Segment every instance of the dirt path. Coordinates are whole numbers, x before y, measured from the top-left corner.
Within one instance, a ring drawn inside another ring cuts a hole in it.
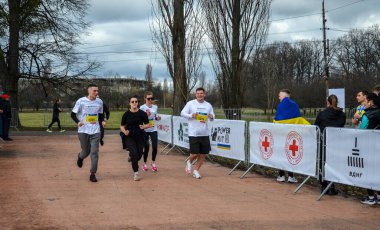
[[[184,156],[174,152],[168,155],[158,155],[159,173],[142,172],[143,179],[139,182],[133,182],[131,166],[127,163],[127,153],[121,149],[119,137],[115,135],[106,136],[106,144],[101,150],[98,178],[98,183],[88,182],[89,159],[85,160],[83,168],[79,169],[76,165],[76,157],[79,150],[79,143],[76,135],[62,135],[58,136],[16,136],[14,141],[0,148],[0,229],[183,229],[356,229],[380,229],[380,205],[373,207],[362,205],[356,200],[340,197],[325,197],[319,202],[315,201],[319,191],[314,187],[305,186],[297,195],[292,195],[295,185],[277,183],[274,178],[267,178],[252,173],[244,180],[239,179],[240,172],[227,177],[229,169],[215,164],[206,163],[200,172],[205,178],[198,180],[184,174]]]

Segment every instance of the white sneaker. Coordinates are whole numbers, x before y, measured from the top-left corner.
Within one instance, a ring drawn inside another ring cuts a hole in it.
[[[192,165],[189,160],[186,161],[186,165],[185,169],[186,173],[190,174],[192,171]]]
[[[291,183],[298,183],[298,180],[294,177],[288,177],[288,181],[286,182]]]
[[[51,129],[47,129],[46,132],[50,132],[51,134],[52,130]]]
[[[285,176],[278,176],[277,179],[278,182],[285,182]]]
[[[134,181],[140,181],[141,178],[140,177],[138,173],[135,173],[134,175],[134,179],[133,177]]]
[[[194,170],[193,173],[193,177],[197,179],[201,179],[201,176],[197,170]]]
[[[60,132],[65,132],[67,130],[61,129]]]

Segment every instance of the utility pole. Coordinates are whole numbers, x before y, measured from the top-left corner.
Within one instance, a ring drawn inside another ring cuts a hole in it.
[[[324,81],[326,89],[326,97],[328,97],[329,81],[329,68],[328,64],[329,46],[328,41],[326,38],[326,24],[327,20],[325,16],[325,9],[324,0],[322,0],[322,11],[323,29],[323,39],[324,57]]]

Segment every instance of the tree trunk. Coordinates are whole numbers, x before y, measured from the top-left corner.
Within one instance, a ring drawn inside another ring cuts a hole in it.
[[[173,36],[172,40],[173,50],[174,74],[175,81],[173,81],[174,85],[173,115],[180,115],[181,110],[185,105],[188,99],[188,94],[187,96],[188,89],[186,76],[185,59],[185,43],[184,6],[184,0],[173,0],[174,9],[173,32]]]

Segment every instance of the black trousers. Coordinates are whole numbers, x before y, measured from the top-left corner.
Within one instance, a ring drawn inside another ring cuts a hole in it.
[[[9,132],[11,120],[11,118],[4,118],[4,116],[2,120],[3,122],[3,138],[5,139],[9,138]]]
[[[142,157],[144,149],[145,142],[144,137],[142,134],[141,136],[133,137],[126,136],[124,139],[126,148],[129,152],[129,153],[131,160],[132,167],[134,172],[138,172],[139,167],[138,166],[138,162]]]
[[[285,171],[281,170],[279,170],[279,176],[285,176]],[[288,176],[290,177],[294,177],[294,173],[292,172],[288,172]]]
[[[52,125],[56,122],[57,122],[59,130],[60,129],[62,129],[60,124],[60,120],[59,117],[53,117],[52,120],[53,121],[49,124],[48,129],[51,129]]]
[[[100,141],[102,141],[104,137],[105,133],[105,131],[103,126],[100,122],[100,130],[101,132]]]
[[[158,136],[157,131],[153,131],[155,132],[146,132],[145,135],[145,140],[144,157],[144,162],[148,162],[147,161],[149,150],[149,137],[150,137],[152,144],[152,161],[154,161],[156,160],[157,152],[158,140]]]

